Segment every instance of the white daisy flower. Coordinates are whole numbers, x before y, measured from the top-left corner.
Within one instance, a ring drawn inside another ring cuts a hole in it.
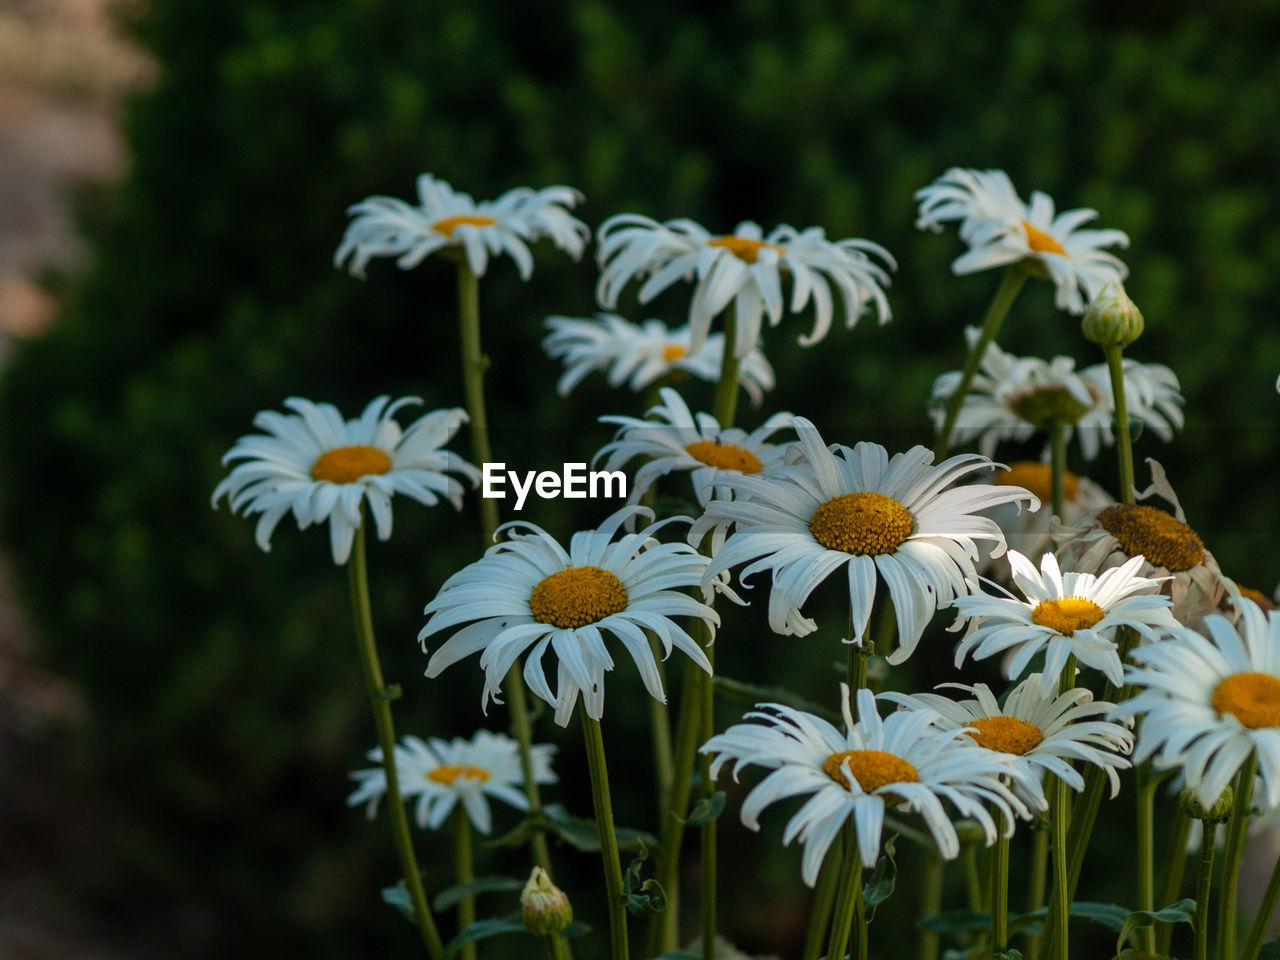
[[[800,440],[792,449],[794,461],[762,475],[725,475],[717,481],[732,493],[732,499],[713,499],[691,529],[690,540],[696,543],[707,531],[735,524],[735,530],[718,550],[704,577],[704,584],[742,562],[741,580],[765,569],[772,572],[768,625],[777,634],[803,636],[816,630],[816,622],[803,616],[800,609],[817,585],[842,567],[847,567],[853,636],[849,642],[860,643],[874,604],[878,573],[888,587],[897,619],[899,648],[887,657],[892,665],[909,658],[934,612],[976,586],[977,541],[991,541],[994,556],[1005,551],[1003,536],[993,520],[975,513],[1003,503],[1024,502],[1037,510],[1040,502],[1024,489],[978,484],[954,485],[966,475],[993,467],[989,460],[972,454],[952,457],[934,466],[932,453],[920,445],[890,459],[884,447],[861,441],[853,449],[837,444],[828,448],[811,422],[798,417],[792,421]]]
[[[1123,668],[1114,638],[1118,627],[1128,626],[1152,643],[1177,626],[1167,597],[1158,594],[1162,582],[1137,575],[1143,558],[1135,558],[1098,576],[1087,573],[1062,573],[1053,553],[1043,555],[1039,570],[1025,557],[1011,550],[1008,555],[1014,583],[1026,599],[996,597],[981,593],[956,598],[953,604],[959,612],[956,629],[965,617],[970,619],[969,631],[956,648],[955,664],[958,668],[968,654],[979,660],[1009,651],[1013,654],[1006,667],[1009,677],[1021,675],[1036,654],[1044,652],[1045,664],[1040,679],[1042,696],[1049,696],[1072,654],[1081,664],[1098,669],[1115,685],[1123,685]]]
[[[580,257],[590,237],[590,228],[567,212],[584,198],[578,191],[564,185],[535,190],[525,187],[510,189],[494,200],[476,203],[469,194],[455,191],[447,182],[425,173],[417,178],[418,205],[414,206],[393,197],[371,196],[347,209],[353,218],[334,257],[334,265],[339,267],[350,257],[349,272],[363,278],[368,261],[376,257],[396,257],[399,268],[412,269],[428,256],[448,247],[460,251],[474,275],[484,276],[490,255],[511,255],[523,280],[528,280],[533,270],[533,259],[527,244],[546,237],[576,260]]]
[[[476,485],[480,471],[457,455],[442,448],[468,418],[462,409],[444,409],[427,413],[403,429],[394,417],[401,408],[423,402],[416,396],[391,402],[384,394],[370,403],[358,418],[345,421],[335,406],[294,397],[284,401],[293,414],[263,411],[252,422],[265,433],[241,437],[223,457],[223,463],[242,460],[213,491],[213,506],[226,494],[233,513],[260,514],[255,535],[260,548],[269,552],[272,532],[286,513],[292,511],[300,529],[328,521],[334,563],[346,564],[356,530],[361,526],[364,506],[368,505],[379,540],[388,540],[392,530],[391,495],[400,493],[431,507],[443,496],[460,510],[463,487],[450,473],[459,474]]]
[[[426,742],[414,736],[405,736],[393,750],[400,793],[405,802],[416,795],[416,821],[421,828],[439,829],[459,802],[477,830],[488,835],[492,824],[488,797],[496,798],[521,811],[527,811],[518,742],[503,734],[480,729],[470,741],[459,737],[449,741],[433,738]],[[387,789],[385,770],[380,766],[352,772],[351,776],[359,785],[346,800],[348,807],[366,803],[370,819]],[[551,758],[556,746],[535,743],[530,750],[534,780],[541,785],[557,782],[551,767]],[[383,760],[381,748],[375,748],[366,757],[379,765]]]
[[[789,413],[776,413],[751,433],[737,428],[722,428],[714,416],[705,413],[693,414],[675,390],[663,387],[660,393],[662,404],[651,409],[646,420],[617,415],[600,417],[601,422],[618,424],[621,428],[613,441],[602,447],[593,460],[593,466],[602,458],[607,458],[603,469],[614,472],[638,455],[649,459],[633,476],[630,499],[637,501],[658,478],[676,471],[688,471],[699,504],[705,506],[713,495],[728,498],[733,492],[718,483],[723,475],[760,474],[781,463],[785,447],[766,442],[769,436],[790,426],[793,418]]]
[[[707,382],[718,383],[723,359],[724,334],[716,332],[708,335],[700,350],[691,353],[691,331],[688,325],[672,330],[656,318],[634,325],[616,314],[601,313],[596,319],[555,316],[546,319],[545,324],[551,331],[541,343],[550,358],[562,360],[566,368],[557,385],[558,395],[565,396],[593,371],[607,371],[607,383],[614,388],[626,383],[632,391],[638,392],[664,377],[679,373],[689,374]],[[740,385],[756,407],[762,402],[764,392],[775,387],[774,371],[758,347],[741,359],[738,376]]]
[[[1280,806],[1280,613],[1265,614],[1256,605],[1246,602],[1236,626],[1217,613],[1205,617],[1202,625],[1208,636],[1181,626],[1163,643],[1138,647],[1131,655],[1138,665],[1126,668],[1126,681],[1140,689],[1137,696],[1120,704],[1112,715],[1143,717],[1134,762],[1139,764],[1150,758],[1158,768],[1179,768],[1187,785],[1204,805],[1214,803],[1254,750],[1257,754],[1266,808]]]
[[[826,853],[846,822],[852,818],[862,865],[872,868],[878,855],[886,806],[921,815],[945,860],[959,856],[959,840],[943,801],[949,802],[960,816],[976,819],[985,832],[988,845],[995,841],[998,832],[987,805],[1002,812],[1007,834],[1012,832],[1013,812],[1022,806],[1002,781],[1003,776],[1023,777],[1007,756],[980,749],[959,731],[937,729],[936,715],[922,711],[899,711],[881,720],[870,690],[857,691],[857,723],[851,716],[848,686],[841,684],[844,732],[819,717],[779,704],[763,704],[745,717],[763,722],[736,724],[708,741],[700,750],[715,755],[710,772],[714,779],[727,761],[733,760],[735,780],[744,766],[755,765],[772,771],[748,793],[741,810],[741,822],[750,829],[759,830],[758,815],[774,801],[807,794],[809,798],[785,826],[784,845],[798,837],[804,848],[802,874],[805,884],[813,886]]]
[[[1120,230],[1081,229],[1082,225],[1096,218],[1097,211],[1079,208],[1055,215],[1055,202],[1043,192],[1033,192],[1030,204],[1023,203],[1005,171],[953,168],[914,195],[920,204],[916,227],[939,232],[946,221],[958,221],[960,237],[970,249],[951,264],[958,276],[1022,261],[1056,284],[1056,306],[1077,315],[1085,313],[1089,303],[1109,281],[1122,281],[1129,273],[1125,265],[1103,247],[1128,247],[1128,236]]]
[[[1045,551],[1052,549],[1051,536],[1052,512],[1046,509],[1033,512],[1018,509],[1015,505],[1005,504],[988,512],[1004,533],[1010,555],[1015,551],[1037,563]],[[1103,488],[1089,478],[1063,470],[1063,523],[1071,524],[1088,512],[1102,509],[1114,503],[1115,499]],[[996,471],[990,482],[1000,485],[1012,485],[1028,490],[1044,503],[1052,503],[1052,481],[1050,464],[1039,461],[1018,461],[1010,463],[1008,471]],[[1009,575],[1008,564],[1001,560],[998,575],[1007,580]]]
[[[873,304],[881,325],[890,320],[890,309],[882,288],[889,283],[888,269],[897,269],[892,257],[880,245],[861,239],[828,240],[820,227],[798,231],[787,225],[778,226],[766,236],[758,224],[744,220],[731,235],[714,235],[688,218],[660,223],[637,214],[611,216],[599,229],[597,257],[601,271],[596,296],[603,307],[613,309],[623,288],[633,279],[647,277],[638,292],[639,303],[646,303],[680,280],[697,280],[687,321],[692,331],[691,353],[699,351],[714,318],[732,304],[736,319],[735,354],[745,358],[759,342],[762,319],[766,316],[773,327],[780,322],[785,309],[798,314],[812,301],[815,309],[815,327],[798,341],[806,347],[825,338],[833,318],[833,286],[839,292],[848,328]],[[783,277],[791,277],[790,305],[784,304]]]
[[[1091,690],[1076,687],[1060,695],[1054,690],[1046,694],[1040,674],[1032,674],[1010,691],[1002,707],[987,685],[943,684],[936,689],[953,688],[969,693],[975,698],[959,702],[937,694],[884,693],[879,699],[897,703],[908,709],[936,712],[944,729],[960,729],[980,747],[1013,756],[1031,768],[1029,777],[1014,783],[1015,791],[1030,807],[1043,811],[1049,807],[1042,786],[1043,773],[1053,774],[1077,792],[1084,788],[1084,778],[1070,765],[1072,760],[1097,765],[1106,771],[1114,797],[1121,787],[1117,771],[1131,766],[1125,756],[1133,749],[1133,736],[1126,727],[1099,719],[1114,707],[1110,702],[1094,702]]]
[[[674,618],[696,617],[713,633],[720,620],[712,608],[679,591],[699,584],[708,561],[685,543],[660,543],[652,536],[670,522],[687,522],[687,518],[670,518],[614,540],[623,524],[637,515],[652,517],[650,509],[628,506],[613,513],[596,529],[574,533],[567,550],[542,529],[530,523],[510,522],[499,528],[512,538],[490,547],[482,558],[450,577],[424,611],[430,615],[418,638],[422,643],[435,634],[467,623],[435,651],[428,664],[427,677],[435,677],[453,662],[477,652],[486,675],[482,706],[498,700],[503,679],[513,663],[532,646],[524,666],[524,679],[535,695],[554,706],[556,723],[567,726],[580,693],[589,717],[599,720],[603,713],[604,675],[615,667],[605,643],[606,634],[620,642],[632,658],[651,697],[666,700],[647,630],[661,642],[668,657],[676,647],[709,674],[712,668],[704,652]],[[557,689],[553,692],[544,673],[542,660],[549,648],[558,660]]]

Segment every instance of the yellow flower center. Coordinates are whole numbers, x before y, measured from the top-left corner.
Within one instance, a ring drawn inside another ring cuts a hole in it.
[[[1043,742],[1043,733],[1038,727],[1017,717],[1001,715],[981,718],[970,721],[965,725],[973,728],[977,731],[968,734],[978,745],[990,750],[1022,756]]]
[[[446,785],[452,785],[458,778],[487,781],[490,775],[486,769],[469,765],[441,765],[426,773],[427,779]]]
[[[849,750],[830,755],[823,764],[823,771],[831,779],[847,789],[852,788],[842,768],[846,765],[863,791],[869,794],[880,788],[893,783],[917,782],[919,778],[915,766],[895,755],[881,750]]]
[[[1052,498],[1052,479],[1050,465],[1035,461],[1020,461],[1011,465],[1010,469],[997,475],[994,482],[999,485],[1008,485],[1021,487],[1029,491],[1042,501],[1050,502]],[[1065,501],[1074,501],[1078,491],[1078,476],[1069,471],[1064,471],[1063,484]]]
[[[469,225],[478,227],[493,226],[498,222],[495,218],[485,216],[469,215],[458,215],[440,220],[432,224],[432,229],[439,233],[451,238],[454,231],[458,226]]]
[[[663,347],[662,354],[663,360],[669,363],[672,363],[684,357],[687,353],[687,348],[678,344],[668,344]]]
[[[1078,596],[1071,596],[1062,598],[1044,600],[1031,611],[1031,618],[1035,623],[1049,628],[1065,636],[1072,636],[1075,630],[1093,627],[1105,616],[1105,612],[1101,607],[1089,600]]]
[[[529,600],[534,618],[539,622],[565,629],[575,629],[601,620],[626,608],[627,594],[619,579],[610,571],[594,566],[583,566],[569,568],[550,575],[534,586]]]
[[[747,474],[759,473],[763,464],[753,452],[737,445],[708,440],[702,440],[686,446],[686,452],[695,459],[722,470],[735,470]]]
[[[709,246],[724,248],[741,260],[747,263],[755,263],[762,249],[770,249],[782,256],[786,256],[786,250],[780,246],[759,240],[732,235],[725,235],[712,238],[707,242]]]
[[[315,460],[310,471],[314,480],[331,482],[337,484],[351,483],[367,475],[385,474],[391,467],[391,459],[385,451],[376,447],[364,445],[353,445],[335,448],[325,452]]]
[[[1025,220],[1021,223],[1025,231],[1028,243],[1032,251],[1036,253],[1050,253],[1067,256],[1065,248],[1051,235],[1038,229]]]
[[[829,549],[857,555],[877,555],[893,553],[913,532],[914,521],[909,511],[895,499],[876,492],[860,492],[841,495],[818,506],[809,522],[809,530],[818,542]]]
[[[1142,555],[1152,564],[1176,572],[1185,571],[1201,562],[1204,556],[1203,542],[1195,531],[1165,511],[1151,506],[1128,504],[1115,504],[1102,511],[1098,518],[1101,526],[1117,540],[1124,551],[1131,556]]]
[[[1265,611],[1277,610],[1277,607],[1272,598],[1261,591],[1247,586],[1238,586],[1241,596],[1254,602]]]
[[[1013,413],[1021,419],[1037,427],[1046,427],[1055,420],[1065,424],[1073,424],[1091,409],[1090,405],[1081,402],[1073,393],[1063,386],[1047,386],[1026,391],[1009,397],[1005,403]]]
[[[1212,694],[1211,705],[1220,714],[1230,714],[1236,717],[1243,726],[1252,729],[1280,726],[1280,679],[1270,674],[1255,672],[1243,672],[1226,677],[1217,686]]]

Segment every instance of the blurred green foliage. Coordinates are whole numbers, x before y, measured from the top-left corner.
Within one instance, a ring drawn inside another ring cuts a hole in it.
[[[259,0],[157,0],[132,27],[161,63],[159,84],[126,112],[133,164],[123,183],[83,204],[95,263],[50,334],[22,349],[2,383],[2,531],[48,662],[80,682],[94,706],[88,748],[130,808],[108,857],[126,863],[132,891],[157,911],[201,902],[229,922],[184,954],[354,956],[413,946],[375,894],[394,875],[381,830],[342,808],[349,770],[373,737],[360,694],[342,574],[329,563],[325,536],[280,526],[270,556],[257,551],[247,522],[206,508],[223,453],[259,411],[293,394],[334,401],[352,415],[378,392],[421,394],[429,407],[460,404],[452,275],[440,261],[406,274],[381,261],[361,284],[330,265],[349,204],[375,192],[410,197],[416,173],[429,170],[481,198],[518,184],[572,183],[589,197],[579,212],[592,225],[622,210],[696,218],[716,230],[748,218],[876,239],[898,256],[891,326],[837,330],[815,351],[793,345],[805,325],[790,321],[767,337],[781,386],[766,404],[811,416],[832,440],[876,439],[898,449],[928,439],[922,404],[934,375],[961,362],[961,326],[979,318],[997,278],[950,276],[959,241],[915,232],[912,192],[952,165],[1005,167],[1024,194],[1043,188],[1063,206],[1092,206],[1132,237],[1130,291],[1147,316],[1147,333],[1130,355],[1172,365],[1188,396],[1188,427],[1172,447],[1145,436],[1137,453],[1162,459],[1195,524],[1230,574],[1266,590],[1280,578],[1280,504],[1274,496],[1280,329],[1273,321],[1280,254],[1280,62],[1274,51],[1280,11],[1258,0],[1211,12],[1194,4],[923,4],[898,0],[678,3],[326,0],[285,4]],[[564,402],[551,389],[558,372],[537,350],[544,315],[592,313],[595,270],[542,250],[532,283],[499,260],[482,285],[495,450],[524,470],[587,457],[609,435],[594,417],[638,408],[593,379]],[[473,516],[397,503],[394,540],[372,550],[375,604],[389,676],[405,684],[400,732],[468,735],[480,720],[478,671],[455,667],[447,700],[419,676],[424,662],[414,643],[422,606],[447,574],[477,555]],[[795,852],[780,851],[778,814],[760,839],[724,844],[727,876],[755,877],[748,888],[724,883],[727,932],[748,947],[789,951],[805,920]],[[758,616],[737,615],[721,637],[727,674],[827,691],[837,647],[769,636]],[[1010,350],[1096,360],[1073,320],[1055,312],[1047,283],[1025,292],[1001,339]],[[615,776],[647,784],[642,713],[622,669],[610,694]],[[579,742],[542,719],[539,737],[563,742],[559,799],[588,815]],[[906,856],[897,896],[883,908],[873,937],[884,947],[909,942],[913,865]],[[598,519],[546,504],[526,516],[560,534]],[[571,885],[591,903],[598,866],[579,855]],[[648,827],[645,787],[624,798],[621,821]],[[686,299],[667,293],[645,313],[679,321]],[[424,838],[429,870],[444,871],[448,842]],[[943,656],[915,665],[917,683],[949,674]],[[1115,467],[1105,454],[1092,473],[1107,483]],[[496,866],[523,873],[518,854]]]

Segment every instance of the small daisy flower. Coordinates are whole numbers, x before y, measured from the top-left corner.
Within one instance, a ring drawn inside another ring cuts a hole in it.
[[[991,541],[993,555],[1004,553],[1004,538],[994,521],[976,512],[1005,503],[1023,502],[1038,510],[1039,500],[1023,489],[974,483],[954,485],[966,475],[993,467],[989,460],[972,454],[959,455],[934,466],[932,453],[920,445],[890,459],[884,447],[863,441],[852,448],[825,444],[812,422],[798,417],[792,421],[800,440],[792,449],[795,460],[764,475],[724,475],[717,483],[732,492],[732,499],[713,499],[689,533],[693,543],[710,530],[736,525],[704,574],[704,583],[743,562],[742,580],[765,569],[772,573],[768,625],[777,634],[803,636],[816,630],[816,622],[803,616],[800,609],[818,584],[842,568],[847,569],[854,644],[861,642],[876,596],[878,575],[888,587],[897,619],[899,648],[887,657],[892,665],[909,658],[933,613],[976,585],[977,541]]]
[[[270,536],[283,516],[291,510],[300,529],[328,521],[334,563],[345,564],[367,503],[379,540],[388,540],[392,530],[391,495],[400,493],[431,507],[443,496],[460,510],[463,487],[450,473],[462,475],[475,486],[480,471],[457,455],[442,448],[468,418],[461,408],[428,412],[403,429],[394,417],[401,408],[423,402],[412,396],[392,402],[384,395],[371,402],[357,419],[345,420],[334,406],[294,397],[284,401],[293,414],[261,411],[252,422],[265,433],[241,437],[223,458],[223,463],[242,460],[213,491],[213,506],[226,494],[233,513],[260,514],[255,534],[260,549],[270,551]]]
[[[714,318],[732,305],[736,319],[735,354],[744,358],[758,345],[763,317],[776,327],[786,310],[798,314],[812,301],[815,311],[815,327],[798,341],[806,347],[821,341],[829,331],[833,316],[833,286],[840,295],[847,326],[852,328],[864,312],[873,305],[881,325],[890,320],[890,309],[883,291],[896,264],[884,248],[863,239],[828,240],[820,227],[799,231],[783,224],[766,235],[758,224],[744,220],[731,235],[714,235],[688,218],[659,223],[637,214],[611,216],[599,229],[597,257],[601,271],[596,297],[604,308],[613,309],[623,288],[633,279],[646,277],[636,296],[643,305],[680,280],[696,280],[688,321],[692,332],[691,353],[699,351]],[[792,279],[789,306],[783,299],[783,277]]]
[[[723,475],[761,474],[781,462],[785,447],[765,442],[773,433],[790,427],[793,419],[790,413],[775,413],[760,427],[750,433],[738,428],[721,428],[715,417],[707,413],[692,414],[675,389],[663,388],[660,392],[662,404],[648,411],[649,420],[621,416],[604,416],[599,420],[621,426],[615,439],[600,449],[592,463],[607,458],[603,468],[612,472],[639,455],[649,459],[634,475],[630,500],[638,500],[658,478],[676,471],[688,472],[699,504],[705,506],[713,496],[730,497],[732,492],[718,483]]]
[[[507,670],[528,650],[523,676],[533,694],[555,707],[556,723],[567,727],[580,694],[589,717],[599,720],[603,711],[605,673],[614,669],[614,661],[605,644],[606,635],[620,642],[636,664],[649,695],[665,703],[665,694],[646,630],[659,639],[668,657],[676,647],[709,674],[712,668],[704,652],[675,619],[693,617],[703,621],[712,634],[720,619],[711,607],[679,591],[699,584],[708,561],[685,543],[660,543],[652,536],[665,525],[688,518],[670,518],[614,540],[623,524],[637,515],[652,517],[652,511],[629,505],[611,515],[596,529],[574,533],[567,550],[539,526],[514,521],[501,527],[511,538],[490,547],[482,558],[450,577],[424,611],[430,616],[418,637],[425,649],[427,638],[466,623],[431,655],[426,676],[434,678],[451,664],[478,651],[486,679],[482,706],[498,699]],[[558,661],[557,688],[553,691],[543,670],[543,658],[549,649]]]
[[[1085,313],[1090,301],[1111,281],[1122,281],[1128,274],[1126,266],[1104,247],[1128,247],[1128,236],[1120,230],[1081,229],[1082,225],[1098,217],[1095,210],[1078,208],[1055,215],[1054,200],[1040,191],[1033,192],[1030,204],[1024,204],[1005,171],[953,168],[914,195],[920,204],[916,227],[940,232],[945,222],[958,221],[960,238],[969,246],[968,251],[953,262],[952,270],[957,276],[1021,262],[1056,284],[1056,306],[1077,315]]]
[[[1041,785],[1044,773],[1053,774],[1077,792],[1084,788],[1084,780],[1070,762],[1081,761],[1101,767],[1107,774],[1114,798],[1121,787],[1117,771],[1130,767],[1124,756],[1133,749],[1133,736],[1126,727],[1099,719],[1114,707],[1110,702],[1094,702],[1091,690],[1077,687],[1064,693],[1045,692],[1040,674],[1031,674],[1007,695],[1003,708],[986,684],[942,684],[937,689],[952,688],[972,694],[973,699],[958,702],[937,694],[916,694],[884,693],[880,698],[913,710],[927,710],[939,715],[943,729],[960,729],[980,747],[1013,756],[1030,768],[1032,775],[1014,783],[1015,791],[1030,807],[1043,811],[1049,807]]]
[[[518,742],[503,734],[480,730],[469,740],[458,738],[449,741],[433,738],[426,742],[414,736],[406,736],[393,749],[400,792],[405,801],[416,795],[416,821],[421,828],[438,829],[459,802],[476,829],[487,835],[491,830],[491,815],[488,798],[496,798],[521,811],[527,811]],[[381,766],[352,772],[351,776],[359,785],[346,800],[348,807],[366,803],[371,819],[387,788],[385,771]],[[555,745],[531,745],[532,770],[535,782],[548,785],[557,781],[550,764]],[[383,759],[381,748],[375,748],[367,754],[368,759],[381,765]]]
[[[1150,758],[1158,768],[1177,768],[1202,804],[1212,804],[1255,750],[1267,808],[1280,804],[1280,613],[1265,614],[1256,605],[1245,602],[1237,625],[1214,613],[1202,620],[1206,635],[1181,626],[1163,643],[1138,647],[1131,655],[1138,665],[1127,667],[1127,682],[1140,689],[1135,697],[1119,705],[1112,715],[1143,718],[1133,763],[1141,763]]]
[[[1053,518],[1050,510],[1024,511],[1006,503],[988,512],[1004,533],[1010,554],[1016,551],[1036,563],[1046,550],[1052,549],[1050,531]],[[1098,484],[1069,470],[1063,470],[1063,523],[1070,524],[1088,512],[1102,509],[1114,503],[1114,498]],[[1039,461],[1018,461],[1010,464],[1008,471],[996,471],[990,482],[1024,488],[1032,493],[1043,503],[1052,503],[1052,481],[1050,464]],[[1001,575],[1007,580],[1007,562],[1001,569]]]
[[[418,204],[414,206],[393,197],[371,196],[347,209],[353,218],[333,259],[337,268],[350,258],[349,272],[363,278],[368,261],[376,257],[396,257],[399,268],[408,270],[420,264],[427,256],[442,250],[458,250],[475,276],[484,275],[490,256],[504,253],[512,257],[523,280],[528,280],[533,270],[533,258],[527,245],[545,237],[576,260],[580,258],[590,237],[590,228],[567,212],[584,198],[578,191],[564,185],[535,190],[525,187],[510,189],[494,200],[476,203],[469,194],[455,191],[448,183],[427,173],[417,179]]]
[[[1044,652],[1045,664],[1040,679],[1042,696],[1049,697],[1072,654],[1081,664],[1098,669],[1115,685],[1123,685],[1123,668],[1114,638],[1118,627],[1128,626],[1152,643],[1178,625],[1171,613],[1169,599],[1159,594],[1160,582],[1137,575],[1143,563],[1139,556],[1098,576],[1086,573],[1062,573],[1053,553],[1043,555],[1039,570],[1020,554],[1010,550],[1008,556],[1014,583],[1026,599],[978,594],[958,597],[953,604],[963,618],[970,618],[969,632],[956,648],[955,664],[958,668],[968,654],[979,660],[1009,651],[1013,654],[1007,666],[1008,676],[1019,677],[1036,654]]]
[[[743,825],[757,831],[759,813],[776,801],[805,794],[809,798],[785,826],[784,845],[798,837],[804,848],[801,876],[812,888],[826,853],[846,822],[852,818],[862,865],[872,867],[878,855],[886,807],[921,815],[945,860],[959,856],[959,840],[943,802],[949,803],[960,816],[974,818],[983,828],[989,846],[998,834],[987,805],[1003,813],[1007,833],[1012,831],[1013,812],[1022,806],[1001,778],[1024,776],[1005,756],[981,749],[958,731],[937,729],[936,715],[922,711],[899,711],[882,720],[877,711],[875,698],[867,689],[857,691],[857,722],[851,716],[848,686],[841,684],[844,732],[819,717],[779,704],[762,704],[745,718],[763,722],[736,724],[708,741],[700,751],[715,755],[710,772],[714,779],[726,762],[733,760],[735,780],[744,766],[753,765],[772,771],[747,795],[740,812]]]
[[[707,382],[718,383],[723,359],[724,337],[722,333],[709,334],[700,350],[691,354],[691,331],[687,325],[671,331],[657,318],[634,324],[615,314],[601,313],[596,319],[555,316],[546,319],[545,324],[551,331],[541,343],[550,358],[562,360],[566,368],[557,385],[558,395],[567,396],[590,372],[607,371],[608,386],[617,387],[625,382],[630,390],[638,392],[664,377],[679,373],[689,374]],[[762,402],[764,392],[775,388],[775,376],[771,366],[758,347],[740,360],[739,383],[756,407]]]

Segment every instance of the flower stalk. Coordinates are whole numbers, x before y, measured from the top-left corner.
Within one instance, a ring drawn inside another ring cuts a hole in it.
[[[455,882],[459,885],[471,884],[474,878],[472,841],[470,820],[463,806],[459,805],[453,814],[454,824],[454,850]],[[474,895],[467,895],[458,903],[458,931],[464,930],[476,921]],[[463,944],[460,954],[463,960],[475,960],[477,953],[477,944],[473,941]]]
[[[1008,897],[1010,837],[1006,835],[1003,816],[997,809],[995,813],[1001,824],[991,862],[991,911],[992,923],[991,930],[993,955],[1007,950],[1008,932]]]
[[[1251,811],[1252,795],[1258,763],[1257,752],[1253,751],[1240,770],[1234,792],[1235,803],[1227,828],[1223,859],[1223,870],[1221,878],[1216,957],[1231,958],[1236,957],[1236,919],[1240,861],[1242,857],[1247,823]]]
[[[1157,784],[1152,776],[1149,763],[1143,763],[1135,771],[1136,790],[1137,840],[1138,910],[1152,911],[1155,907],[1154,900],[1154,797]],[[1143,949],[1153,954],[1156,948],[1155,925],[1148,925],[1137,932],[1143,943]]]
[[[826,956],[828,960],[845,957],[852,929],[854,943],[849,955],[855,960],[867,960],[868,933],[862,892],[863,882],[863,870],[855,839],[854,829],[851,822],[845,830],[844,857],[846,865],[836,907]]]
[[[1122,358],[1122,347],[1118,345],[1103,347],[1110,375],[1114,399],[1114,411],[1117,441],[1116,445],[1122,503],[1135,503],[1135,491],[1132,443],[1125,391]]]
[[[605,875],[611,938],[611,960],[628,960],[627,916],[624,900],[621,863],[615,830],[604,747],[600,723],[588,716],[584,705],[580,711],[591,784],[594,810],[600,842]]]
[[[1196,892],[1196,911],[1194,925],[1194,960],[1208,960],[1208,910],[1211,893],[1212,874],[1217,828],[1217,822],[1213,820],[1201,820],[1203,828]]]

